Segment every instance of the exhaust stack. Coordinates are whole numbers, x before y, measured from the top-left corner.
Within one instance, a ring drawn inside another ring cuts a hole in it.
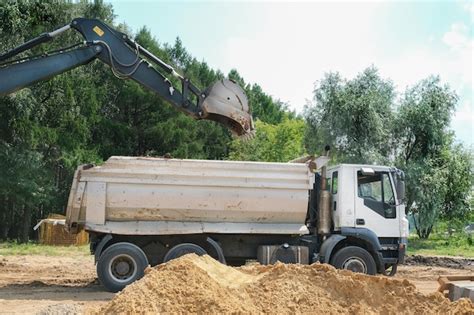
[[[331,234],[331,214],[330,210],[331,200],[331,193],[327,189],[327,168],[325,164],[321,169],[321,182],[319,203],[318,222],[318,234],[324,236]],[[325,148],[325,156],[328,157],[330,148],[328,145]]]

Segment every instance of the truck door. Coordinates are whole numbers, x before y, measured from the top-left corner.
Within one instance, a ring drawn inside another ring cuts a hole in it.
[[[330,191],[332,195],[331,202],[331,213],[334,224],[334,229],[339,230],[341,225],[340,218],[341,217],[340,212],[338,208],[339,204],[339,200],[338,195],[339,195],[338,182],[339,181],[338,170],[336,170],[332,172],[331,177],[329,180],[329,185]]]
[[[355,201],[355,208],[356,214],[355,219],[356,227],[369,229],[376,233],[379,237],[398,237],[399,233],[398,220],[397,222],[396,200],[391,177],[389,171],[377,171],[370,173],[366,173],[361,170],[356,170],[356,177],[357,181]]]

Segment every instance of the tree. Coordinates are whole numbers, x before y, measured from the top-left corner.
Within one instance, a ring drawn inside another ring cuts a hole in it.
[[[342,162],[363,163],[384,162],[389,158],[390,150],[388,142],[391,138],[391,127],[393,119],[392,105],[394,98],[394,89],[391,82],[380,77],[376,68],[369,67],[352,80],[343,80],[338,73],[329,73],[315,86],[313,103],[306,106],[305,111],[305,116],[308,127],[305,139],[307,149],[311,152],[319,152],[325,144],[331,144],[333,148],[333,154],[337,160]]]
[[[423,160],[414,162],[406,169],[407,185],[407,196],[410,203],[406,203],[414,217],[415,228],[419,237],[424,239],[428,238],[433,228],[435,222],[439,219],[440,213],[440,209],[443,207],[444,197],[446,193],[446,185],[445,181],[446,175],[446,169],[440,168],[435,165],[432,160]]]
[[[256,137],[248,141],[244,141],[239,139],[234,139],[230,145],[229,159],[234,160],[263,161],[276,162],[286,162],[301,156],[305,154],[305,150],[303,144],[303,138],[305,127],[304,119],[286,119],[279,124],[273,125],[257,120],[256,125]]]
[[[25,243],[32,233],[31,227],[36,219],[41,218],[50,212],[64,209],[73,172],[79,163],[98,160],[94,146],[88,146],[91,136],[91,126],[98,122],[100,105],[104,98],[104,84],[94,72],[103,70],[95,65],[87,65],[46,82],[42,82],[0,99],[0,154],[8,172],[3,174],[0,179],[0,197],[6,202],[3,210],[2,238],[17,238]],[[5,51],[38,35],[69,23],[76,16],[98,17],[110,22],[112,18],[111,7],[97,0],[93,3],[83,2],[76,4],[65,1],[33,1],[29,2],[6,2],[0,6],[0,50]],[[80,38],[72,32],[67,36],[62,36],[61,41],[53,41],[34,48],[20,56],[36,55],[41,52],[57,49],[77,42]]]
[[[399,145],[397,155],[397,165],[406,171],[407,198],[406,203],[406,212],[415,214],[416,227],[418,235],[422,238],[427,238],[431,232],[432,228],[444,209],[451,208],[450,204],[464,203],[456,198],[462,196],[456,194],[448,182],[450,176],[457,176],[459,170],[452,170],[459,165],[454,164],[450,166],[452,136],[448,128],[457,100],[456,94],[446,85],[441,84],[439,77],[429,77],[416,85],[406,90],[397,113],[396,122],[394,130],[395,140]],[[450,175],[450,169],[454,172]]]
[[[455,92],[447,85],[443,85],[438,77],[432,76],[407,89],[398,103],[396,102],[392,82],[381,79],[375,68],[371,67],[364,71],[355,78],[350,80],[343,79],[338,73],[328,73],[317,85],[314,92],[314,101],[305,108],[305,117],[307,124],[305,139],[305,145],[309,152],[318,152],[327,142],[335,149],[333,162],[372,163],[392,163],[406,172],[406,212],[414,215],[417,232],[420,237],[427,238],[431,232],[436,221],[441,217],[452,221],[455,218],[465,218],[472,210],[469,206],[469,197],[472,185],[472,157],[470,151],[465,151],[461,146],[453,144],[453,135],[449,128],[450,122],[457,100]]]
[[[445,159],[446,171],[446,176],[445,180],[446,184],[446,189],[443,202],[443,206],[440,212],[441,217],[449,221],[460,221],[467,218],[473,210],[469,203],[474,183],[474,176],[473,172],[474,168],[474,159],[472,152],[463,148],[460,144],[450,146],[450,150],[447,150]]]
[[[2,233],[2,238],[6,239],[12,226],[17,228],[20,242],[27,242],[29,239],[31,222],[33,217],[46,205],[50,203],[56,190],[51,175],[47,170],[45,163],[41,154],[23,147],[13,147],[3,142],[0,142],[0,159],[2,162],[2,168],[0,168],[0,198],[2,206],[0,206],[0,213]]]
[[[458,98],[455,92],[451,90],[448,85],[442,85],[439,78],[433,76],[424,80],[412,87],[407,89],[399,106],[394,129],[397,141],[402,144],[400,148],[402,151],[397,154],[403,158],[403,163],[408,163],[412,160],[437,157],[449,141],[451,141],[448,129]]]
[[[0,97],[0,156],[4,169],[0,170],[0,236],[5,239],[20,239],[25,242],[33,233],[31,227],[40,219],[51,213],[64,213],[74,172],[78,165],[86,163],[100,163],[113,155],[163,155],[170,152],[175,158],[227,159],[231,137],[230,132],[219,124],[209,121],[196,121],[179,112],[156,95],[130,80],[118,80],[106,65],[96,61],[69,71],[46,81],[40,82],[5,97]],[[112,5],[98,1],[65,1],[7,1],[0,4],[0,52],[6,51],[39,35],[67,24],[75,17],[99,18],[120,31],[127,33],[143,46],[190,79],[198,88],[205,88],[225,75],[221,71],[210,68],[206,62],[197,60],[188,52],[179,38],[171,45],[160,43],[145,26],[134,35],[126,24],[115,25]],[[82,42],[83,38],[73,31],[63,33],[59,38],[22,53],[19,57],[31,56]],[[269,114],[257,111],[254,117],[282,117],[286,115],[277,102],[260,90],[258,100],[265,99]],[[179,90],[180,82],[175,78],[169,77]],[[236,69],[230,76],[239,74]]]

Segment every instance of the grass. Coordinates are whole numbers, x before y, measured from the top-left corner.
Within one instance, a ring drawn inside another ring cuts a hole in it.
[[[44,245],[32,242],[25,244],[19,244],[15,242],[6,242],[4,243],[0,243],[0,256],[23,255],[33,255],[56,256],[86,256],[90,255],[89,249],[89,245],[77,246],[58,246]]]
[[[407,254],[412,255],[428,255],[451,256],[458,256],[474,258],[474,245],[472,237],[470,238],[465,234],[456,234],[449,236],[438,233],[433,233],[428,240],[420,239],[416,234],[409,237]],[[0,256],[17,255],[34,255],[57,256],[86,256],[90,255],[89,249],[89,245],[77,246],[57,246],[43,245],[33,242],[25,244],[19,244],[15,242],[0,243]]]
[[[427,239],[421,239],[415,235],[410,236],[408,243],[408,247],[407,254],[412,255],[428,255],[451,256],[458,256],[470,258],[474,258],[474,245],[473,240],[469,241],[469,237],[465,235],[453,235],[449,237],[443,235],[433,234]]]

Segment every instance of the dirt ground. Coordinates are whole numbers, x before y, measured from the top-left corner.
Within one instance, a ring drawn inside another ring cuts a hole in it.
[[[114,294],[108,292],[98,283],[92,256],[86,257],[57,257],[30,255],[32,256],[0,256],[0,314],[76,314],[90,307],[98,307],[111,300]],[[474,259],[448,259],[440,258],[426,259],[422,257],[412,257],[407,261],[408,265],[400,266],[396,277],[409,280],[423,293],[435,292],[438,286],[437,279],[439,275],[469,274],[474,272]]]

